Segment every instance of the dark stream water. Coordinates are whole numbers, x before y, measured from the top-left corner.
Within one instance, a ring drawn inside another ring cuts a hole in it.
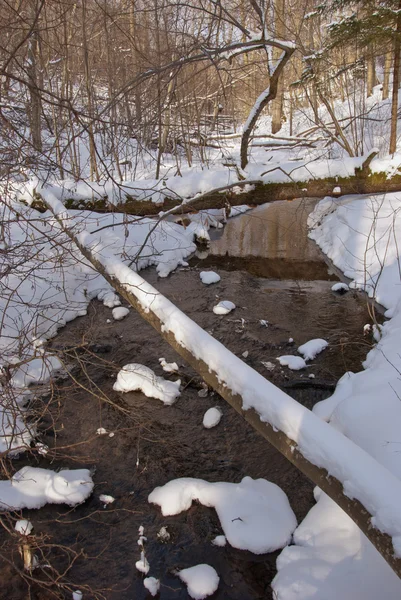
[[[107,600],[140,600],[149,598],[134,563],[139,560],[138,527],[143,524],[147,538],[146,551],[151,568],[149,574],[161,579],[160,599],[170,600],[188,599],[186,588],[175,575],[176,570],[205,562],[216,568],[221,580],[214,599],[251,600],[272,598],[270,585],[278,552],[259,556],[227,546],[219,549],[210,542],[222,530],[214,509],[196,505],[176,517],[163,517],[157,507],[149,505],[146,498],[154,488],[178,477],[196,477],[211,481],[239,482],[244,476],[263,477],[280,485],[287,494],[299,522],[313,505],[312,484],[262,438],[221,398],[210,390],[206,398],[199,397],[200,379],[133,309],[124,321],[107,323],[111,311],[98,302],[92,302],[87,316],[70,323],[53,342],[59,350],[81,345],[77,352],[65,351],[64,358],[73,365],[73,376],[80,386],[65,380],[49,396],[50,414],[42,423],[43,440],[53,448],[54,466],[93,467],[96,485],[94,495],[83,505],[72,511],[59,506],[47,506],[39,512],[26,511],[37,532],[86,554],[76,561],[69,574],[74,590],[85,585],[100,591]],[[351,292],[341,297],[330,290],[337,277],[315,245],[307,238],[306,219],[315,202],[302,200],[265,206],[229,221],[222,233],[218,232],[209,249],[192,258],[189,269],[183,269],[160,281],[152,269],[142,274],[193,319],[239,356],[248,353],[243,360],[308,407],[331,394],[337,380],[346,370],[359,370],[372,341],[363,336],[363,325],[370,321],[365,297]],[[176,404],[168,407],[139,393],[117,394],[112,388],[117,371],[130,361],[145,364],[163,376],[158,359],[177,360],[184,389]],[[311,363],[306,372],[295,372],[278,366],[277,356],[296,353],[297,346],[317,336],[327,339],[330,346]],[[2,597],[17,600],[27,597],[25,584],[4,564],[0,573],[4,584]],[[224,413],[220,425],[207,431],[202,426],[203,413],[212,406],[219,406]],[[215,316],[211,309],[218,299],[232,300],[238,308],[226,317]],[[202,286],[198,271],[210,267],[218,271],[222,280],[216,285]],[[44,554],[61,569],[68,563],[62,551],[53,548]],[[98,494],[111,494],[116,502],[104,509]],[[165,544],[156,536],[162,526],[167,527],[171,539]],[[30,597],[37,600],[52,597],[34,586]],[[113,437],[95,435],[98,426],[114,433]],[[272,371],[265,367],[266,361],[276,365]],[[96,596],[86,590],[84,600]],[[108,404],[100,399],[101,394],[107,395]]]

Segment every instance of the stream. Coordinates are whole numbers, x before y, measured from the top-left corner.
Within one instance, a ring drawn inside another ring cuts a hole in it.
[[[287,494],[299,523],[313,504],[313,485],[244,421],[222,398],[210,390],[206,398],[198,395],[201,385],[199,378],[133,309],[124,321],[108,323],[112,312],[97,301],[90,304],[88,315],[77,319],[64,328],[53,342],[53,347],[64,352],[78,386],[69,380],[61,381],[47,398],[50,411],[40,425],[44,442],[55,448],[52,469],[68,465],[94,468],[95,492],[87,502],[73,510],[49,505],[39,512],[23,511],[33,521],[36,534],[50,535],[55,542],[84,550],[86,557],[77,560],[69,573],[76,589],[86,584],[109,600],[139,600],[150,598],[134,565],[139,558],[138,527],[143,524],[148,541],[144,549],[151,567],[148,575],[161,579],[160,599],[188,599],[186,587],[175,574],[176,570],[206,562],[215,568],[221,580],[213,599],[240,600],[272,599],[270,584],[275,574],[275,562],[279,552],[262,555],[227,547],[212,546],[211,539],[223,533],[215,510],[194,503],[190,510],[174,517],[163,517],[158,507],[148,504],[147,495],[156,487],[178,477],[196,477],[211,481],[239,482],[244,476],[263,477],[279,485]],[[209,248],[198,251],[186,267],[161,280],[152,268],[141,274],[195,321],[264,376],[309,408],[332,393],[337,380],[347,371],[359,371],[373,341],[364,335],[363,328],[370,320],[366,297],[353,291],[341,296],[331,291],[332,284],[340,279],[314,243],[307,238],[307,216],[317,200],[303,200],[265,205],[230,220],[223,230],[215,231]],[[159,375],[164,375],[157,359],[178,362],[184,390],[175,405],[167,406],[138,392],[121,395],[112,390],[117,371],[130,361],[145,364]],[[303,371],[292,371],[279,365],[277,356],[296,353],[296,347],[317,336],[326,339],[330,345]],[[1,570],[4,598],[26,598],[26,585],[6,567]],[[208,431],[201,426],[204,412],[215,405],[224,412],[220,425]],[[236,310],[224,317],[215,315],[211,309],[220,300],[232,300],[237,306]],[[220,283],[205,287],[199,280],[200,270],[215,269],[221,276]],[[63,551],[53,549],[47,558],[61,569],[67,564]],[[98,494],[111,494],[116,501],[105,509]],[[31,598],[51,598],[34,586]],[[163,541],[158,534],[166,526],[170,538]],[[115,435],[95,435],[100,426]],[[100,391],[108,395],[111,405],[101,400]],[[38,466],[48,466],[48,460],[38,459]],[[14,462],[19,469],[26,458]],[[95,597],[86,591],[83,600]],[[79,351],[69,350],[81,344]]]

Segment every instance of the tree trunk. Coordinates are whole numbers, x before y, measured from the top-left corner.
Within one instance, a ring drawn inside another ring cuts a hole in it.
[[[42,152],[41,123],[41,117],[42,107],[41,94],[38,88],[39,83],[38,64],[40,58],[39,47],[39,34],[38,29],[35,25],[29,40],[28,51],[28,67],[27,69],[29,81],[30,103],[29,111],[32,145],[37,152]],[[37,18],[38,4],[35,2],[32,7],[32,21],[34,22]]]
[[[391,109],[391,125],[390,136],[389,153],[392,154],[396,153],[397,139],[398,103],[400,75],[400,54],[401,44],[400,40],[401,32],[401,0],[399,0],[397,20],[396,35],[394,42],[393,76],[392,104]]]
[[[277,133],[282,127],[284,92],[284,86],[281,80],[278,83],[276,96],[272,103],[272,122],[271,129],[273,134]],[[285,0],[275,0],[275,37],[279,39],[285,39]],[[273,58],[275,62],[280,58],[281,50],[273,48]]]
[[[367,65],[367,97],[370,97],[373,93],[373,89],[376,84],[376,77],[375,60],[374,53],[373,44],[369,44],[368,48]]]
[[[390,73],[391,69],[392,57],[391,52],[387,52],[385,55],[384,62],[384,73],[383,84],[382,99],[384,100],[389,98],[389,91]]]
[[[276,98],[277,90],[281,75],[284,68],[294,52],[295,48],[289,47],[284,50],[284,54],[270,79],[270,86],[260,95],[250,113],[244,127],[241,142],[240,156],[241,160],[241,168],[244,169],[248,163],[248,149],[250,137],[254,127],[259,117],[263,110],[270,102]]]

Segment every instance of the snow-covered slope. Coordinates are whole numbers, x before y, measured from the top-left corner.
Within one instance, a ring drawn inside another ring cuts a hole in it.
[[[333,396],[315,406],[314,412],[362,447],[401,479],[401,342],[401,278],[399,241],[401,237],[401,193],[378,196],[351,196],[338,200],[327,198],[320,202],[310,217],[311,235],[333,261],[352,281],[350,287],[362,289],[378,300],[388,309],[386,315],[391,318],[376,335],[380,338],[377,344],[370,352],[364,364],[365,370],[356,374],[347,373],[340,382]],[[318,502],[294,534],[294,545],[286,548],[277,560],[278,573],[272,585],[280,600],[333,600],[339,598],[347,600],[376,600],[380,597],[395,600],[401,597],[401,582],[376,550],[346,514],[320,490],[316,495]]]

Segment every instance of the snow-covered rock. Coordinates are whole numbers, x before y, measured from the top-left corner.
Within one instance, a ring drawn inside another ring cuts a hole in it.
[[[148,397],[155,398],[161,400],[164,404],[169,405],[173,404],[180,395],[180,379],[175,382],[169,381],[157,376],[150,368],[140,364],[133,363],[124,366],[119,372],[115,383],[113,389],[120,392],[141,391]]]
[[[219,583],[219,577],[214,568],[206,564],[201,564],[178,571],[178,575],[182,581],[186,584],[189,596],[195,600],[201,600],[213,594],[217,590]]]
[[[208,285],[219,282],[221,279],[220,275],[212,271],[204,271],[200,272],[200,278],[202,282],[206,285]]]
[[[277,358],[277,359],[283,367],[284,366],[288,366],[289,369],[294,370],[300,370],[306,367],[306,363],[304,359],[298,356],[290,355],[284,355]]]
[[[258,554],[274,551],[285,546],[290,540],[296,525],[296,518],[289,504],[286,494],[276,485],[263,479],[254,480],[246,476],[239,484],[221,482],[211,483],[199,479],[189,478],[182,478],[170,481],[163,486],[155,488],[148,498],[149,502],[159,505],[164,516],[175,515],[190,508],[193,500],[197,500],[206,506],[214,507],[218,515],[224,533],[231,546]]]
[[[225,301],[220,301],[218,304],[213,307],[213,312],[217,315],[225,315],[227,314],[236,308],[235,304],[234,303],[230,301],[224,300]]]
[[[303,355],[305,360],[312,360],[321,352],[328,346],[328,342],[326,340],[319,338],[313,339],[298,347],[298,352]]]
[[[85,501],[92,492],[94,485],[89,470],[85,469],[72,470],[62,470],[58,472],[50,470],[25,466],[13,475],[12,479],[7,481],[0,481],[0,510],[18,510],[23,508],[38,509],[48,503],[63,504],[74,506]]]
[[[129,313],[130,312],[128,308],[124,307],[117,307],[112,310],[112,315],[114,320],[119,321],[125,318]]]
[[[340,282],[336,283],[331,287],[331,290],[340,294],[344,294],[349,291],[349,287],[346,283]]]
[[[159,591],[160,587],[160,581],[154,577],[146,577],[143,582],[144,586],[149,592],[153,597],[157,595]]]
[[[227,542],[226,537],[223,535],[218,535],[212,540],[212,544],[219,547],[225,547]]]
[[[113,496],[105,494],[100,494],[99,497],[100,502],[102,502],[105,506],[109,504],[112,504],[115,500],[115,498]]]
[[[222,416],[222,412],[220,408],[218,407],[213,407],[209,409],[208,409],[204,415],[203,420],[203,426],[208,429],[212,428],[218,425],[220,421]]]

